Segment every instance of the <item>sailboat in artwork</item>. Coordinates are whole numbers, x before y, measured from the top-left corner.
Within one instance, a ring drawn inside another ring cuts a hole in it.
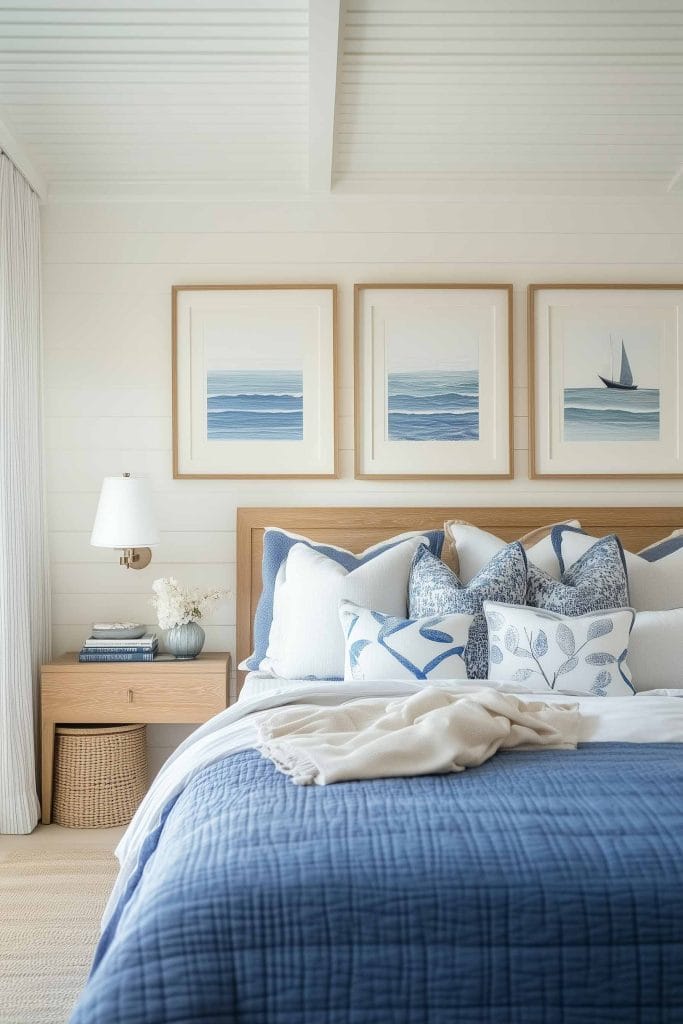
[[[633,376],[624,343],[622,338],[621,349],[621,363],[619,379],[614,379],[614,374],[612,368],[611,378],[606,378],[599,374],[599,379],[603,382],[605,386],[612,389],[627,390],[638,390],[638,385],[633,383]]]

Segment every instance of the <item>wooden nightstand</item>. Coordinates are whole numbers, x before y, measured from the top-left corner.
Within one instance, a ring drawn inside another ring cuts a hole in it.
[[[68,653],[41,667],[42,801],[42,822],[47,825],[51,819],[55,725],[66,723],[175,723],[202,723],[228,706],[230,653],[203,653],[195,659],[186,661],[162,661],[146,663],[79,663],[78,654]]]

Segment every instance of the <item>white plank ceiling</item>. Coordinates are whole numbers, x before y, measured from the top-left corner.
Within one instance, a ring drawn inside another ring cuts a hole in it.
[[[263,186],[304,188],[306,178],[308,111],[308,5],[306,0],[0,0],[0,116],[54,188],[139,190],[217,184],[247,191]]]
[[[409,189],[493,183],[537,188],[540,182],[565,190],[666,190],[683,161],[683,2],[677,0],[486,0],[348,0],[337,107],[336,176],[358,189],[388,179]]]
[[[0,0],[0,144],[52,197],[160,195],[198,197],[255,193],[300,194],[333,190],[354,193],[550,192],[569,194],[662,194],[683,189],[683,1],[675,0],[377,0],[328,0],[152,0]]]

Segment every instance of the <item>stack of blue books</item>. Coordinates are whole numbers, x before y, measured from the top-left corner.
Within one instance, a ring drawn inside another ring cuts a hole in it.
[[[79,662],[140,662],[153,661],[158,649],[158,639],[156,635],[151,633],[147,633],[138,639],[103,639],[91,637],[85,641],[84,645],[79,655]]]

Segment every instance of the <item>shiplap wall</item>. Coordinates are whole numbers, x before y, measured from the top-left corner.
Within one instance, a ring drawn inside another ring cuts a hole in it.
[[[167,203],[54,204],[43,209],[44,313],[47,459],[55,653],[78,648],[92,620],[119,618],[151,619],[148,597],[153,578],[172,573],[187,583],[234,585],[235,510],[239,505],[412,504],[472,505],[499,504],[683,504],[683,481],[529,482],[527,466],[526,283],[548,281],[683,282],[683,201],[672,196],[656,200],[423,201],[331,199],[227,204]],[[171,466],[171,284],[207,282],[336,282],[340,287],[339,338],[340,479],[333,481],[173,481]],[[514,349],[515,480],[497,482],[386,482],[353,480],[353,282],[511,282],[515,285]],[[149,568],[138,573],[119,568],[116,553],[89,547],[89,537],[102,476],[126,471],[147,475],[154,481],[162,539]],[[229,600],[206,628],[208,649],[234,649],[235,602]],[[151,764],[155,769],[188,729],[156,726],[149,730]]]

